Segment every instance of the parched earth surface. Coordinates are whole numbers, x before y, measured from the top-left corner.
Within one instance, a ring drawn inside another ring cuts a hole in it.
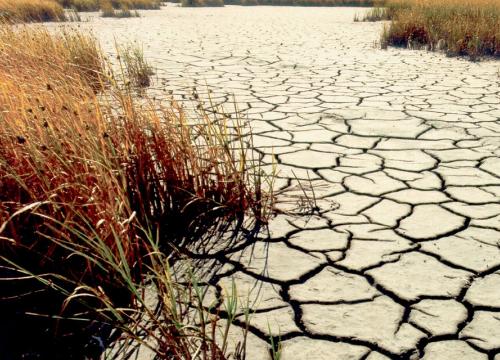
[[[132,38],[144,43],[145,54],[157,70],[155,90],[159,96],[178,95],[180,100],[190,101],[194,86],[202,99],[208,96],[231,111],[233,98],[253,127],[255,146],[269,165],[275,158],[279,171],[278,188],[289,188],[300,196],[297,179],[314,188],[314,214],[279,215],[270,223],[270,236],[224,255],[225,267],[212,282],[216,294],[223,294],[234,279],[242,300],[250,295],[253,314],[248,341],[248,360],[269,359],[271,339],[281,339],[283,360],[314,359],[500,359],[500,62],[488,61],[475,63],[434,53],[401,49],[380,50],[376,46],[382,23],[353,23],[354,14],[363,10],[348,8],[229,7],[218,9],[188,9],[168,7],[158,11],[144,12],[140,19],[94,19],[81,26],[91,26],[108,50],[117,42]],[[282,210],[294,210],[297,204],[284,202]],[[242,326],[245,320],[242,314],[237,320]]]

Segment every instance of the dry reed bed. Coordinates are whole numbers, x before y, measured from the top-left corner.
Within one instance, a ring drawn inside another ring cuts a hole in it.
[[[9,21],[33,22],[50,21],[58,21],[65,20],[65,15],[62,6],[54,0],[0,0],[0,20]]]
[[[215,119],[202,112],[196,119],[188,118],[184,110],[174,102],[162,105],[144,99],[138,104],[130,88],[120,88],[106,73],[110,72],[94,38],[71,31],[58,35],[51,35],[45,30],[30,27],[15,30],[3,25],[0,30],[0,245],[1,310],[8,324],[8,333],[16,356],[21,357],[34,348],[43,357],[56,356],[39,352],[48,347],[62,359],[94,357],[104,350],[100,346],[92,356],[90,342],[96,331],[102,335],[104,344],[111,331],[125,337],[126,349],[137,344],[140,332],[143,345],[150,347],[162,358],[189,358],[196,352],[209,359],[223,359],[224,355],[203,328],[184,324],[194,311],[187,306],[200,291],[191,280],[185,287],[176,283],[169,269],[173,259],[181,257],[181,252],[218,227],[229,228],[226,224],[241,224],[251,212],[253,220],[265,221],[270,199],[261,192],[261,173],[242,137],[241,125],[219,116]],[[23,328],[24,322],[33,318],[22,313],[77,318],[79,322],[47,320],[40,325]],[[196,317],[216,326],[217,318],[198,306]],[[155,295],[158,311],[154,312],[145,303],[146,286]],[[32,342],[21,341],[31,333]],[[123,351],[114,356],[124,359]]]
[[[475,58],[482,55],[500,57],[500,2],[496,0],[387,0],[385,4],[385,10],[379,14],[377,18],[392,19],[390,26],[384,30],[381,41],[390,45],[399,46],[407,46],[413,48],[425,45],[430,49],[445,50],[451,55],[467,55]]]
[[[130,10],[139,9],[160,9],[160,0],[0,0],[0,21],[19,22],[63,21],[68,19],[63,8],[72,9],[78,11],[96,11],[101,10],[110,16],[119,16],[124,17],[137,16],[137,13],[131,13]],[[114,9],[119,9],[123,12],[114,13]],[[71,20],[71,13],[69,17]]]

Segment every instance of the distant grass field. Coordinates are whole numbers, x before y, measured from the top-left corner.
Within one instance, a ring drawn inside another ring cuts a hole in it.
[[[374,5],[374,0],[226,0],[223,2],[227,5],[239,5],[252,6],[263,5],[286,6],[344,6],[365,7],[369,7]]]
[[[367,14],[365,20],[370,21],[391,19],[391,24],[383,30],[382,41],[385,45],[414,47],[425,46],[432,50],[444,50],[450,55],[465,55],[475,58],[482,55],[500,57],[500,1],[496,0],[387,0],[383,8],[376,8]]]
[[[160,0],[54,0],[66,8],[72,8],[78,11],[98,11],[104,7],[108,7],[108,4],[112,6],[115,9],[160,9]]]
[[[336,7],[334,6],[369,7],[374,6],[377,0],[182,0],[181,2],[183,7],[200,7],[204,6],[209,7],[217,7],[227,5],[260,6],[258,5],[269,6],[325,6]]]
[[[11,22],[34,22],[57,21],[71,20],[73,16],[69,13],[65,14],[64,8],[71,9],[78,11],[102,11],[103,16],[125,17],[138,16],[138,13],[129,10],[142,9],[160,9],[160,0],[0,0],[0,20]],[[120,10],[115,13],[115,9]]]
[[[183,7],[222,7],[225,5],[223,0],[182,0],[181,3]]]
[[[55,21],[64,19],[64,12],[63,8],[76,10],[80,12],[93,11],[102,11],[104,16],[120,16],[121,13],[127,16],[135,16],[137,13],[132,13],[128,10],[143,9],[159,9],[162,1],[160,0],[0,0],[0,18],[9,19],[14,19],[25,22],[42,21]],[[220,7],[226,5],[243,5],[247,6],[262,5],[289,6],[346,6],[367,7],[374,6],[375,0],[224,0],[181,0],[182,6],[187,7]],[[115,8],[123,11],[119,13],[114,12]]]

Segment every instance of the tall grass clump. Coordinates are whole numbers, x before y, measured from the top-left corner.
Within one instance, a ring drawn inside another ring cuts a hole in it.
[[[249,219],[265,222],[270,199],[262,190],[259,166],[246,144],[242,124],[221,115],[210,116],[203,111],[189,112],[174,102],[159,103],[147,98],[136,99],[131,91],[116,82],[94,38],[71,31],[54,36],[41,28],[1,26],[0,31],[0,242],[0,310],[4,323],[0,332],[0,351],[14,358],[71,359],[97,359],[111,341],[131,345],[145,344],[161,358],[196,358],[195,353],[210,359],[224,359],[212,333],[204,333],[203,321],[190,322],[193,312],[215,328],[219,317],[207,313],[201,306],[191,306],[195,278],[178,267],[188,253],[200,253],[205,246],[230,246],[221,232],[231,235]],[[119,352],[115,358],[126,359],[125,353]]]
[[[154,71],[151,65],[146,60],[144,56],[143,49],[135,44],[128,44],[124,46],[118,47],[119,55],[121,59],[121,63],[123,66],[123,72],[126,76],[126,80],[136,87],[143,88],[150,86],[151,76],[154,75]]]
[[[444,50],[451,55],[465,55],[475,58],[482,55],[500,57],[500,3],[496,0],[387,0],[386,5],[386,18],[392,18],[390,26],[384,31],[382,42],[395,46],[406,46],[413,48],[425,45],[430,49],[439,50]]]
[[[100,5],[101,15],[103,17],[115,17],[116,15],[115,10],[110,1],[108,0],[104,0],[106,1],[102,1]]]
[[[55,21],[61,21],[65,19],[64,11],[61,5],[59,5],[55,0],[0,0],[0,21],[19,22],[32,22]]]

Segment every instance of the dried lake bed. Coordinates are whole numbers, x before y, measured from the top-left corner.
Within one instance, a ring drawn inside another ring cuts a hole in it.
[[[232,110],[234,98],[242,115],[252,124],[255,145],[267,163],[278,162],[278,187],[296,186],[296,177],[313,185],[319,212],[313,215],[279,215],[270,223],[270,237],[226,256],[226,265],[216,279],[219,290],[235,282],[242,296],[257,296],[248,341],[248,360],[269,359],[269,335],[280,337],[283,347],[282,360],[315,359],[500,359],[500,61],[471,62],[431,52],[400,49],[381,50],[376,46],[383,23],[354,23],[354,15],[365,10],[354,8],[237,7],[191,9],[169,6],[161,10],[141,12],[139,19],[104,19],[92,15],[80,27],[92,29],[106,51],[113,52],[114,44],[134,40],[143,44],[145,55],[157,72],[152,91],[161,97],[173,93],[180,101],[190,101],[194,86],[203,99],[210,89],[212,101]]]

